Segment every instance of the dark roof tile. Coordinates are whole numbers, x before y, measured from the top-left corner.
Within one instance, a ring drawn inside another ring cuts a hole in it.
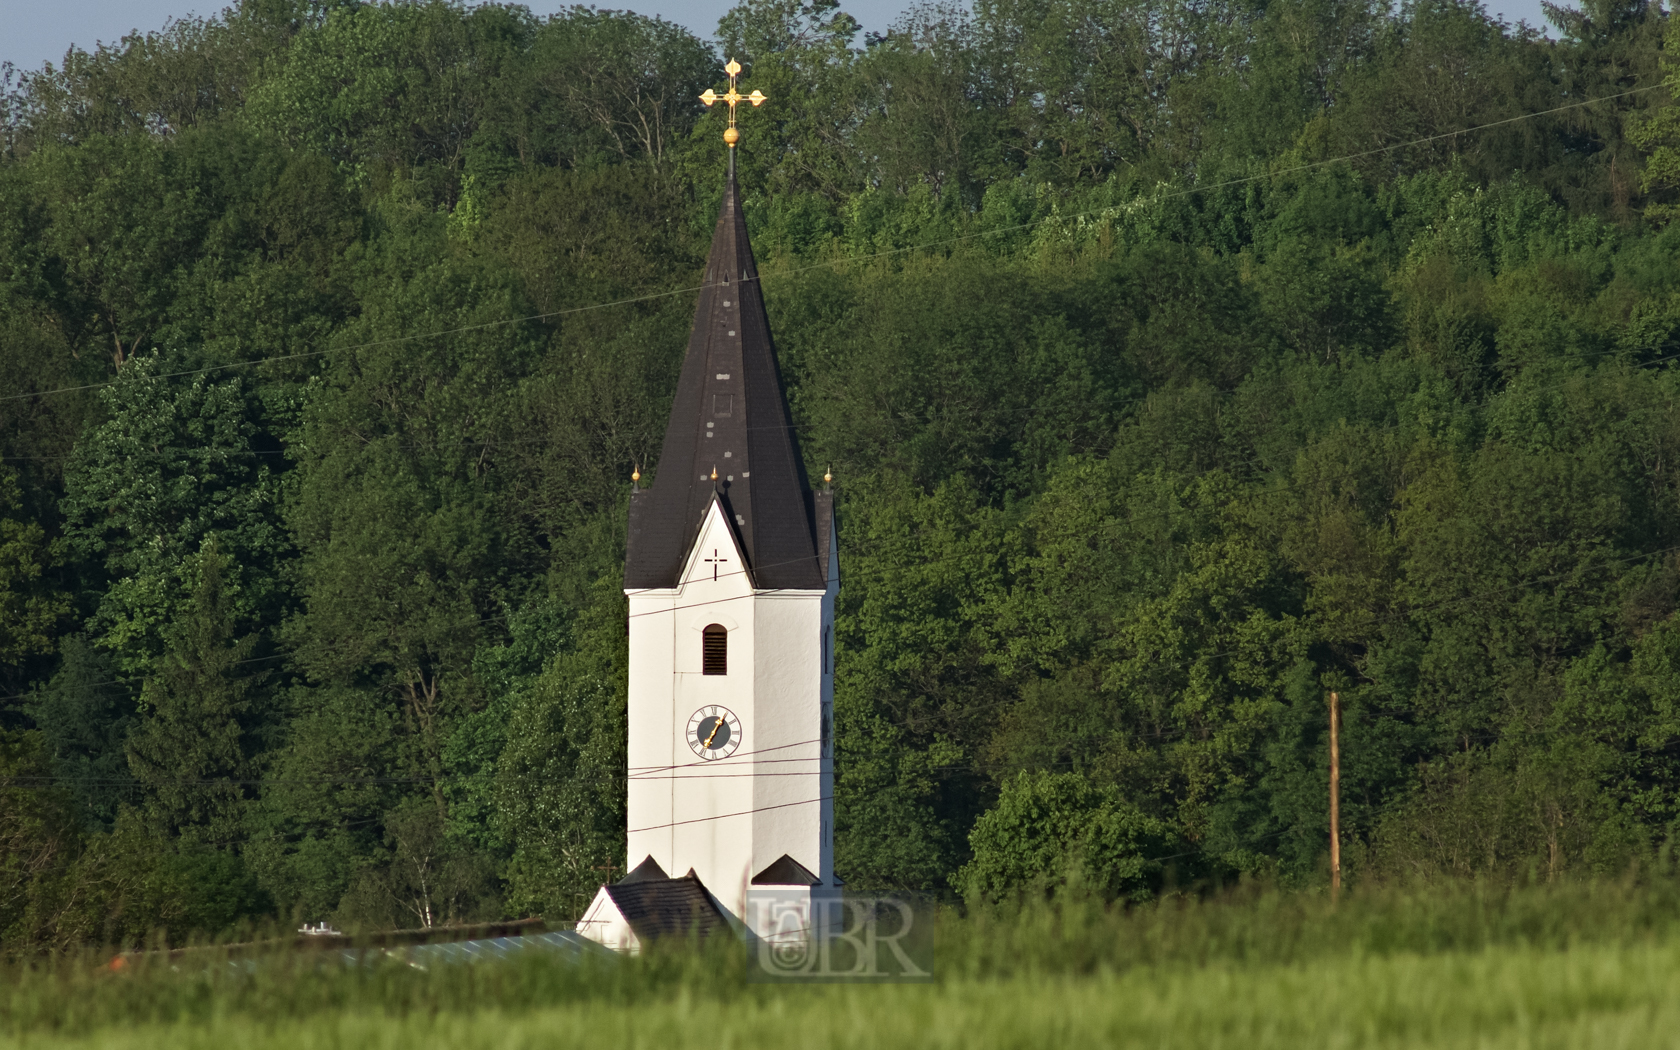
[[[626,880],[605,887],[606,892],[638,938],[645,941],[671,935],[682,936],[692,934],[703,936],[728,929],[728,923],[706,891],[698,877],[692,873],[679,878],[644,878],[633,882]]]

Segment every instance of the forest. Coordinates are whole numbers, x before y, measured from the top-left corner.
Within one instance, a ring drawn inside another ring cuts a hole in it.
[[[1007,0],[912,8],[887,34],[865,34],[836,0],[745,0],[707,41],[666,21],[582,6],[543,18],[516,4],[245,0],[0,80],[0,944],[49,947],[216,934],[263,921],[385,928],[578,913],[599,884],[624,871],[625,521],[633,469],[652,475],[724,179],[723,116],[696,101],[735,56],[770,102],[741,116],[740,176],[790,404],[811,476],[834,473],[843,575],[836,648],[837,868],[849,885],[999,902],[1076,883],[1119,901],[1246,878],[1306,887],[1328,879],[1328,694],[1341,698],[1341,852],[1349,880],[1564,879],[1667,865],[1680,827],[1680,171],[1680,22],[1645,0],[1548,7],[1549,35],[1468,0]]]

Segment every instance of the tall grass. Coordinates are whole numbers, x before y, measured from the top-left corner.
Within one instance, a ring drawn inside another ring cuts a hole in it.
[[[1149,1047],[1153,1050],[1300,1050],[1311,1047],[1592,1048],[1672,1046],[1680,1039],[1680,958],[1669,948],[1596,946],[1563,954],[1508,948],[1430,956],[1404,954],[1293,966],[1170,966],[1097,977],[1023,977],[1001,982],[960,980],[933,986],[834,986],[778,990],[776,995],[715,1000],[686,988],[633,1008],[590,1000],[532,1009],[387,1013],[372,1009],[333,1011],[271,1022],[232,1012],[181,1022],[95,1030],[80,1037],[43,1033],[11,1044],[34,1048],[97,1047],[112,1050],[327,1050],[377,1050],[643,1047],[660,1050],[800,1047],[809,1050],[1019,1050],[1025,1048]]]
[[[1651,880],[1564,882],[1547,885],[1453,882],[1367,887],[1350,893],[1337,908],[1322,893],[1281,891],[1251,884],[1211,898],[1172,897],[1148,908],[1113,908],[1086,901],[976,913],[941,926],[939,958],[943,975],[987,978],[1012,975],[1079,974],[1171,963],[1293,964],[1346,955],[1430,954],[1474,951],[1495,946],[1555,950],[1591,944],[1680,943],[1680,880],[1662,878]]]
[[[0,1045],[193,1046],[812,1046],[821,1047],[1143,1045],[1170,1047],[1345,1045],[1647,1045],[1680,1037],[1680,884],[1664,883],[1590,883],[1516,889],[1469,885],[1374,889],[1351,895],[1334,909],[1321,896],[1249,888],[1210,900],[1172,899],[1152,907],[1123,909],[1078,902],[940,918],[937,982],[931,986],[794,988],[750,983],[748,955],[736,945],[666,946],[637,958],[570,962],[546,956],[418,969],[393,959],[349,967],[323,954],[285,952],[243,957],[212,948],[182,955],[137,956],[114,972],[105,953],[11,962],[0,974]]]

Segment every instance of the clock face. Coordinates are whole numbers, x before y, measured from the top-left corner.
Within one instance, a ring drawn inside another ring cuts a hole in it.
[[[712,705],[697,710],[688,722],[687,744],[701,759],[712,760],[726,758],[735,753],[742,739],[741,721],[736,714],[724,707]]]

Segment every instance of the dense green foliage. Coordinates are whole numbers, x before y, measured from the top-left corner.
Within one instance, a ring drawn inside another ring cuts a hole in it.
[[[772,101],[743,117],[742,178],[793,409],[813,474],[836,473],[844,571],[837,653],[839,869],[851,884],[1000,897],[1076,877],[1135,900],[1176,884],[1252,873],[1302,884],[1321,878],[1327,848],[1325,694],[1345,699],[1343,848],[1352,876],[1613,873],[1660,858],[1680,817],[1680,225],[1673,226],[1676,29],[1653,5],[1615,0],[1555,12],[1556,42],[1457,2],[1009,0],[913,11],[886,37],[865,39],[830,0],[752,0],[722,20],[717,49],[659,20],[580,8],[540,21],[518,6],[252,0],[8,81],[0,188],[0,936],[10,945],[215,930],[253,918],[406,926],[533,911],[564,920],[623,864],[623,527],[630,471],[656,455],[722,179],[721,115],[693,101],[730,52]]]

